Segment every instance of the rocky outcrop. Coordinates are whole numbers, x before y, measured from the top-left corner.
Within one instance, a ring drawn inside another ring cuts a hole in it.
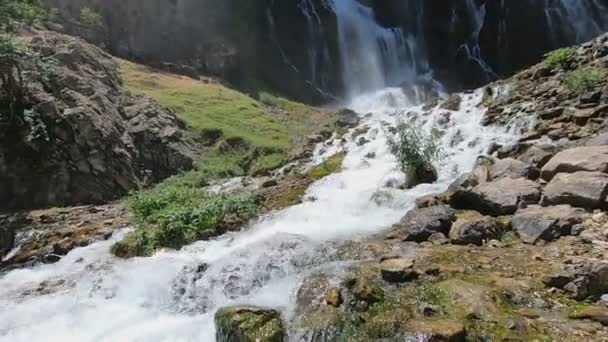
[[[283,342],[285,337],[285,333],[283,329],[283,324],[280,315],[277,311],[273,310],[254,307],[228,307],[218,310],[215,316],[216,334],[217,342]]]
[[[447,206],[440,205],[427,208],[415,209],[407,213],[400,223],[394,227],[394,230],[391,236],[399,237],[405,241],[414,241],[419,242],[424,241],[430,237],[433,233],[441,233],[447,236],[452,222],[456,219],[455,210]]]
[[[191,168],[196,157],[196,147],[186,137],[184,123],[178,119],[172,111],[162,107],[147,97],[132,95],[122,90],[118,67],[111,57],[96,47],[76,38],[49,32],[37,32],[27,38],[32,48],[57,61],[56,74],[51,84],[34,83],[30,86],[28,100],[34,112],[40,115],[45,125],[47,141],[33,142],[27,139],[28,130],[24,128],[2,139],[0,150],[0,208],[23,208],[106,202],[141,186],[157,182],[180,171]]]

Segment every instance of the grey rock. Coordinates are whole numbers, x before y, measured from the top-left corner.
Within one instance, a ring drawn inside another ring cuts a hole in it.
[[[608,133],[605,133],[595,136],[588,140],[585,144],[587,146],[607,146],[608,144]]]
[[[452,226],[449,235],[451,243],[465,245],[469,244],[482,245],[484,241],[499,238],[501,230],[500,224],[495,218],[484,216],[485,217],[475,218],[471,220],[457,220]]]
[[[586,216],[585,210],[574,208],[568,205],[560,205],[548,207],[543,207],[534,205],[526,208],[518,210],[512,218],[512,227],[519,235],[522,240],[526,243],[533,244],[540,240],[550,241],[565,235],[570,235],[573,226],[582,223]]]
[[[415,279],[418,277],[418,273],[414,268],[415,263],[414,259],[401,258],[392,259],[384,260],[380,265],[381,276],[385,281],[393,283],[400,283],[410,281]]]
[[[495,180],[507,177],[510,178],[526,178],[534,180],[538,178],[540,174],[540,170],[532,165],[523,162],[512,158],[507,158],[498,160],[491,166],[489,171],[491,180]]]
[[[530,147],[517,158],[519,160],[525,163],[530,164],[538,168],[542,168],[555,154],[556,147],[554,145],[544,144],[538,144]]]
[[[498,180],[478,185],[471,189],[460,189],[453,194],[451,201],[452,205],[460,209],[471,209],[476,210],[485,215],[497,216],[513,214],[517,209],[520,202],[531,204],[537,203],[540,199],[540,186],[535,182],[525,179],[502,178]]]
[[[455,210],[445,205],[440,205],[432,207],[412,210],[406,214],[399,224],[395,226],[396,230],[401,238],[406,241],[413,241],[420,242],[425,241],[434,233],[438,232],[447,235],[452,223],[456,219]]]
[[[590,258],[577,258],[572,263],[563,265],[562,270],[543,279],[544,286],[563,289],[567,295],[576,300],[583,300],[589,298],[598,299],[603,295],[608,292],[608,261]]]
[[[542,203],[544,205],[567,204],[588,209],[595,209],[603,207],[605,198],[608,191],[608,174],[597,172],[586,172],[582,171],[573,173],[558,173],[544,189],[544,193]]]
[[[336,126],[346,128],[351,128],[355,127],[359,124],[360,120],[360,116],[355,112],[351,110],[347,109],[344,109],[339,112],[338,111],[337,117],[335,122]]]
[[[457,111],[460,109],[461,101],[462,103],[462,98],[457,94],[451,94],[445,101],[441,103],[440,108],[443,109],[453,111]]]
[[[589,171],[608,172],[608,146],[585,146],[568,149],[560,152],[552,158],[543,167],[541,171],[541,177],[548,181],[552,179],[555,174],[562,172],[567,173],[571,173],[579,171]]]

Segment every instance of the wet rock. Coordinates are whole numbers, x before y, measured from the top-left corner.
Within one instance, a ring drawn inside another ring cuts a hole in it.
[[[435,194],[432,194],[420,197],[416,199],[416,208],[426,208],[439,205],[443,205],[449,203],[449,199],[450,195],[449,193],[439,193]]]
[[[416,170],[415,174],[406,176],[406,180],[404,185],[403,185],[405,189],[409,189],[421,184],[434,183],[438,178],[438,173],[435,167],[431,163],[427,163]]]
[[[438,320],[420,320],[407,323],[409,328],[413,333],[414,335],[419,336],[425,341],[447,341],[452,342],[465,341],[466,337],[465,328],[463,323],[453,320],[442,319]]]
[[[411,241],[420,242],[425,241],[434,233],[438,232],[447,235],[452,223],[456,220],[455,210],[445,205],[440,205],[427,208],[418,209],[414,209],[407,213],[400,223],[395,227],[401,238],[406,241]]]
[[[549,182],[556,174],[561,172],[566,173],[571,173],[579,171],[589,171],[608,172],[608,146],[585,146],[565,150],[559,153],[549,160],[545,166],[541,169],[541,177]]]
[[[355,127],[359,124],[360,120],[360,119],[359,115],[355,112],[351,110],[347,109],[344,109],[339,112],[338,112],[335,123],[337,127],[347,128],[351,128]]]
[[[540,186],[536,183],[530,180],[522,179],[503,178],[498,180],[478,185],[471,189],[460,189],[453,194],[451,202],[454,207],[461,209],[473,209],[478,211],[485,215],[497,216],[513,214],[517,209],[520,202],[531,204],[539,202],[540,196]]]
[[[15,239],[15,230],[11,226],[7,225],[2,225],[4,226],[0,226],[0,257],[7,253],[14,247]]]
[[[584,221],[586,213],[583,210],[574,208],[568,205],[560,205],[548,207],[543,207],[534,205],[517,211],[512,219],[512,227],[520,236],[525,243],[533,244],[540,240],[550,241],[565,235],[570,235],[572,227]]]
[[[594,209],[603,207],[608,189],[608,174],[597,172],[581,172],[570,173],[558,173],[544,189],[544,193],[542,203],[544,205],[567,204],[588,209]]]
[[[608,324],[608,308],[604,307],[599,307],[588,307],[571,314],[569,317],[575,319],[589,319],[600,323],[606,327]]]
[[[380,264],[380,269],[382,277],[385,281],[393,283],[400,283],[410,281],[416,279],[418,275],[417,271],[414,269],[415,261],[414,259],[406,258],[398,258],[385,260]]]
[[[570,264],[563,265],[562,270],[543,279],[543,283],[548,287],[552,287],[564,290],[572,299],[583,300],[589,297],[596,299],[608,292],[608,262],[601,260],[590,258],[579,258]]]
[[[525,178],[534,180],[538,178],[540,174],[540,170],[530,164],[525,163],[519,160],[511,158],[507,158],[505,159],[501,159],[497,161],[490,167],[489,172],[489,177],[493,180],[509,177],[507,178]]]
[[[334,307],[338,307],[342,304],[343,300],[342,298],[340,289],[335,287],[331,287],[333,288],[328,289],[325,295],[325,302],[329,305]]]
[[[466,244],[482,245],[484,241],[499,238],[501,231],[501,227],[497,219],[486,216],[470,219],[460,219],[453,223],[452,227],[449,234],[450,240],[451,243],[455,244],[468,245]]]
[[[222,308],[215,314],[216,340],[219,342],[283,342],[286,336],[284,330],[282,321],[279,312],[274,310],[262,308],[246,306],[239,306]]]
[[[461,101],[462,103],[462,98],[457,94],[451,94],[445,101],[441,103],[440,108],[443,109],[453,111],[457,111],[460,109]]]

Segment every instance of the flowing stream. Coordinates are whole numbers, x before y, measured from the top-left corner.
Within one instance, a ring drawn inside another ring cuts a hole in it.
[[[121,260],[110,255],[110,246],[126,232],[119,233],[110,240],[74,250],[55,264],[11,271],[0,277],[0,341],[20,342],[47,341],[75,342],[102,341],[215,341],[213,318],[216,309],[226,305],[249,304],[278,308],[288,321],[295,304],[295,293],[304,278],[316,269],[337,261],[334,246],[341,241],[362,239],[387,229],[401,218],[419,196],[443,190],[459,175],[470,170],[476,159],[492,142],[507,143],[514,139],[516,129],[482,127],[479,123],[484,112],[481,91],[462,94],[463,100],[460,110],[451,112],[437,108],[425,109],[412,98],[408,98],[400,88],[384,88],[391,83],[390,77],[420,76],[418,66],[426,63],[410,51],[416,47],[399,31],[381,28],[374,24],[368,8],[354,0],[334,0],[334,5],[339,15],[347,84],[351,85],[352,98],[347,105],[362,116],[361,127],[369,128],[366,133],[355,138],[349,133],[344,141],[332,140],[319,144],[313,161],[320,162],[337,151],[347,152],[342,170],[311,185],[302,203],[258,219],[240,232],[230,233],[210,241],[201,241],[175,252],[162,252],[152,257]],[[440,142],[446,157],[438,165],[439,181],[406,191],[386,186],[404,178],[386,144],[389,127],[394,126],[398,120],[404,120],[429,133],[433,130],[441,132]],[[354,61],[362,68],[355,70]]]

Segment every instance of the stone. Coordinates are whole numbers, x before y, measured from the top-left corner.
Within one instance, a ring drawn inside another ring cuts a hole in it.
[[[587,172],[582,171],[573,173],[560,173],[556,174],[543,191],[542,205],[568,204],[572,206],[590,209],[595,209],[603,207],[608,190],[608,174],[597,172]]]
[[[579,171],[587,171],[608,172],[608,146],[585,146],[568,149],[560,152],[552,158],[543,167],[541,171],[541,177],[549,182],[556,174],[561,172],[566,173],[571,173]]]
[[[464,323],[455,320],[443,319],[433,319],[431,320],[419,320],[408,322],[408,330],[412,331],[412,335],[424,341],[444,341],[457,342],[466,340],[466,335]]]
[[[538,168],[542,168],[555,154],[556,147],[554,145],[542,144],[538,144],[530,147],[517,158],[519,160],[525,163],[530,164]]]
[[[426,208],[434,206],[441,205],[449,203],[449,197],[450,197],[449,193],[437,193],[435,194],[431,194],[420,197],[416,199],[416,208]]]
[[[405,189],[409,189],[421,184],[434,183],[438,178],[438,173],[435,167],[431,163],[427,163],[416,170],[415,174],[411,175],[407,175],[406,180],[403,186]]]
[[[427,240],[428,241],[432,243],[434,245],[443,245],[448,243],[449,241],[449,239],[442,233],[437,232],[432,234],[431,234]]]
[[[453,111],[457,111],[460,109],[461,101],[462,103],[462,98],[457,94],[451,94],[448,98],[441,103],[440,108],[443,109]]]
[[[593,137],[586,142],[585,145],[588,146],[608,146],[608,133],[604,133]]]
[[[471,189],[461,189],[457,191],[452,195],[451,204],[458,209],[471,209],[476,210],[483,214],[492,216],[511,215],[516,211],[520,202],[531,204],[537,203],[540,199],[540,186],[535,182],[525,179],[502,178],[498,180],[477,185]]]
[[[337,113],[335,124],[339,127],[346,128],[354,128],[359,124],[360,120],[360,116],[355,112],[349,109],[343,109]]]
[[[434,233],[440,232],[447,236],[452,223],[456,219],[455,210],[445,205],[440,205],[427,208],[418,209],[414,209],[407,213],[401,220],[399,224],[394,227],[404,241],[411,241],[420,242],[425,241]]]
[[[216,341],[221,342],[283,342],[286,336],[282,321],[279,312],[275,310],[249,306],[236,306],[234,307],[225,307],[218,310],[214,318],[216,329]]]
[[[551,241],[562,236],[571,234],[571,230],[574,225],[582,223],[585,218],[586,214],[583,210],[574,208],[568,205],[560,205],[548,207],[543,207],[534,205],[526,208],[518,210],[512,218],[512,227],[519,235],[522,240],[526,243],[533,244],[541,240]]]
[[[484,216],[479,218],[475,218],[470,220],[466,219],[460,219],[453,223],[449,235],[451,243],[462,245],[472,244],[480,246],[482,245],[484,241],[499,238],[501,231],[500,225],[497,219],[488,216]]]
[[[577,319],[589,319],[600,323],[605,326],[608,326],[608,308],[604,307],[592,306],[594,307],[586,307],[569,315],[570,318]]]
[[[334,307],[338,307],[342,304],[343,300],[342,298],[340,289],[335,287],[331,287],[333,288],[328,289],[326,293],[325,294],[325,302],[329,305]]]
[[[540,174],[540,170],[534,166],[512,158],[507,158],[498,160],[490,167],[489,172],[490,179],[495,180],[508,177],[509,178],[525,178],[533,180],[538,178]]]
[[[380,287],[369,280],[361,278],[355,278],[349,279],[346,283],[346,285],[355,298],[368,304],[371,304],[382,301],[384,297],[384,291]]]
[[[543,283],[547,286],[564,290],[569,297],[578,300],[583,300],[589,298],[597,299],[608,292],[608,261],[590,258],[578,258],[569,264],[564,264],[559,272],[548,276],[543,279]]]
[[[380,265],[381,276],[385,281],[393,283],[401,283],[413,280],[417,278],[419,273],[414,269],[415,261],[414,259],[400,258],[390,259],[383,261]]]

